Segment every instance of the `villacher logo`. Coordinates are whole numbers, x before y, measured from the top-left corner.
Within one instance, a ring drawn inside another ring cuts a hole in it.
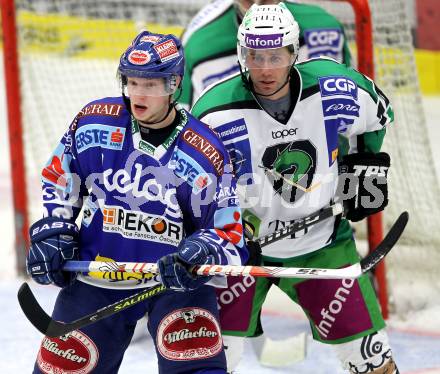
[[[51,338],[45,337],[43,341],[37,356],[37,364],[40,370],[44,373],[69,373],[84,374],[92,372],[98,362],[99,352],[93,340],[81,331],[76,330],[64,336],[56,338]]]
[[[205,359],[216,355],[222,350],[222,341],[218,322],[211,312],[205,309],[199,308],[189,308],[176,310],[164,317],[159,324],[157,332],[157,348],[160,354],[169,360],[176,361],[187,360],[196,360]]]

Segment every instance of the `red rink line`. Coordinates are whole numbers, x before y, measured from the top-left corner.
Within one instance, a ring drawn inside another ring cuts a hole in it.
[[[413,328],[386,327],[388,331],[393,331],[401,333],[405,333],[414,335],[427,337],[440,338],[440,331],[430,331]],[[266,316],[270,316],[282,318],[288,318],[296,320],[306,321],[307,320],[304,314],[300,313],[290,312],[281,312],[273,310],[267,308],[263,308],[262,315]],[[428,369],[431,370],[437,370],[437,372],[433,371],[426,372],[432,374],[436,373],[440,374],[440,368],[436,369]],[[420,372],[412,372],[407,374],[419,374],[425,373],[425,371]]]
[[[389,331],[394,331],[402,333],[412,334],[413,335],[429,337],[440,338],[440,331],[429,331],[420,329],[412,328],[405,328],[387,327],[388,332]],[[439,373],[440,374],[440,370],[440,369],[436,369],[439,370],[438,374]]]

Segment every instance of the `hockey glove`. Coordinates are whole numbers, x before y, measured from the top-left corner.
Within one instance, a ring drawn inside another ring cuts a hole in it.
[[[75,278],[75,273],[61,271],[65,261],[77,258],[78,246],[78,238],[79,230],[75,223],[71,221],[56,217],[47,217],[36,222],[31,226],[30,231],[31,246],[28,253],[26,262],[28,274],[39,284],[54,284],[60,287],[64,287],[72,283]]]
[[[254,225],[250,222],[244,219],[243,220],[244,233],[246,240],[247,238],[246,245],[249,255],[246,265],[252,266],[252,265],[256,266],[260,266],[262,262],[262,252],[261,247],[259,243],[252,240],[253,236],[254,238],[255,230]]]
[[[260,244],[257,242],[251,240],[246,242],[246,246],[248,250],[249,254],[249,257],[247,263],[246,261],[246,265],[253,266],[260,266],[262,263],[262,252]]]
[[[162,282],[165,287],[179,291],[190,291],[198,288],[210,280],[213,276],[199,276],[191,273],[192,266],[197,265],[209,264],[211,265],[220,263],[220,257],[217,244],[208,239],[203,237],[198,234],[193,234],[181,242],[179,245],[177,253],[167,255],[158,260],[158,264]]]
[[[376,153],[360,153],[345,155],[339,168],[340,180],[340,195],[344,201],[344,208],[346,218],[354,222],[359,221],[372,214],[382,211],[388,205],[388,191],[387,180],[388,170],[390,166],[390,158],[388,154],[384,152]]]

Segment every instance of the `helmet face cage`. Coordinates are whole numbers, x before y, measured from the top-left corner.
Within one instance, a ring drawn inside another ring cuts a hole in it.
[[[122,55],[120,59],[118,70],[124,92],[127,96],[134,95],[157,96],[168,96],[173,94],[179,86],[177,76],[183,77],[184,71],[184,58],[183,51],[180,40],[173,35],[154,34],[147,31],[142,31]]]
[[[266,69],[280,68],[290,66],[295,62],[298,53],[299,45],[299,27],[293,16],[283,3],[275,5],[254,5],[247,11],[239,28],[238,34],[237,51],[239,62],[243,68]]]

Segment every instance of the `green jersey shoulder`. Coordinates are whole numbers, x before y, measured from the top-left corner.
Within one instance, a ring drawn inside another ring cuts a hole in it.
[[[186,64],[190,69],[195,65],[220,53],[229,52],[236,53],[236,34],[238,29],[234,7],[231,0],[222,0],[214,2],[201,10],[195,17],[185,31],[182,37],[185,53]]]
[[[240,73],[237,73],[213,85],[205,91],[201,97],[197,101],[192,109],[192,112],[196,117],[201,118],[210,112],[214,111],[227,110],[231,108],[240,108],[248,107],[257,108],[259,107],[250,91],[245,88]]]
[[[377,101],[378,96],[377,87],[373,81],[353,68],[348,67],[344,64],[339,63],[331,58],[321,57],[296,64],[295,66],[301,77],[303,91],[307,89],[310,90],[314,85],[317,89],[321,89],[321,94],[326,94],[327,90],[331,90],[332,88],[328,86],[329,82],[324,86],[327,77],[341,77],[342,80],[335,83],[335,91],[343,90],[345,86],[342,84],[344,76],[347,86],[351,84],[347,82],[353,81],[356,87],[365,91],[371,96],[374,101]],[[351,90],[351,86],[347,88]]]
[[[384,111],[388,111],[389,116],[392,117],[393,113],[387,98],[371,79],[352,68],[338,62],[330,58],[317,58],[296,64],[292,73],[298,72],[301,80],[301,96],[300,101],[314,94],[318,94],[324,97],[346,93],[348,95],[352,95],[357,99],[357,90],[361,90],[367,93],[375,103],[383,102]],[[197,117],[202,118],[208,111],[225,110],[231,107],[248,107],[252,106],[251,102],[255,101],[254,97],[246,87],[239,72],[222,81],[210,87],[196,103],[193,108],[192,113]]]

